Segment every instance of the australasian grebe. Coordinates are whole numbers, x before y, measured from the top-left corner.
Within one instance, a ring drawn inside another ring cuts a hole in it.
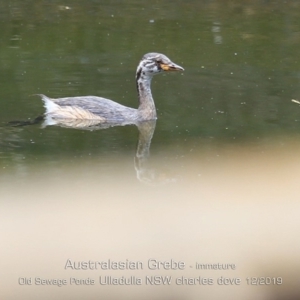
[[[137,68],[136,75],[136,81],[138,93],[139,103],[138,109],[127,107],[108,99],[94,96],[86,96],[59,98],[53,99],[41,94],[40,93],[46,109],[45,116],[54,119],[71,119],[92,120],[99,121],[99,123],[107,123],[111,122],[116,123],[134,123],[143,121],[156,119],[156,110],[153,98],[151,92],[151,82],[153,75],[163,72],[174,71],[183,71],[184,69],[180,66],[172,62],[169,58],[162,54],[156,53],[149,53],[144,55]]]

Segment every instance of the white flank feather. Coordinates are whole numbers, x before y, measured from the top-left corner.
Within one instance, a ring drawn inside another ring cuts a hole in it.
[[[104,122],[107,120],[106,119],[100,116],[94,114],[89,111],[77,106],[61,106],[57,104],[49,98],[46,96],[41,94],[42,99],[44,102],[44,106],[46,110],[45,114],[49,123],[49,124],[55,120],[52,119],[69,119],[90,120],[97,120],[98,124],[100,120],[100,122]]]

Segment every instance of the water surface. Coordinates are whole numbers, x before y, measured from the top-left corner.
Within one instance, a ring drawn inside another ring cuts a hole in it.
[[[274,299],[288,298],[298,294],[295,275],[299,270],[298,216],[299,208],[298,192],[300,136],[300,106],[290,100],[300,98],[299,75],[300,18],[298,1],[285,2],[271,1],[129,1],[125,2],[111,1],[28,1],[0,3],[0,141],[1,229],[5,247],[1,261],[6,272],[4,299],[38,299],[41,290],[51,298],[109,298],[124,297],[124,289],[85,287],[59,289],[18,286],[17,279],[21,276],[38,277],[100,276],[92,272],[66,273],[62,267],[67,258],[82,260],[127,259],[144,261],[153,256],[163,259],[181,259],[192,265],[195,261],[237,263],[237,272],[225,274],[232,277],[263,276],[285,276],[285,286],[253,287],[245,284],[228,288],[217,286],[203,288],[195,287],[131,287],[125,290],[129,298],[147,298],[220,299]],[[132,107],[138,107],[134,76],[136,67],[143,54],[154,51],[164,53],[186,70],[181,73],[161,75],[154,78],[152,87],[158,113],[158,122],[143,129],[132,126],[116,127],[100,130],[82,130],[37,124],[25,126],[12,126],[11,121],[30,122],[45,112],[41,100],[32,94],[42,93],[52,97],[91,95],[102,96]],[[194,277],[199,275],[193,268],[182,275]],[[217,272],[199,274],[217,277],[225,273]],[[178,276],[176,272],[157,273]],[[133,274],[119,272],[119,276]],[[139,275],[149,275],[146,270]]]

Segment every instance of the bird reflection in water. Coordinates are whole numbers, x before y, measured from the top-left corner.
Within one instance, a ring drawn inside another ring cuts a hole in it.
[[[137,126],[139,133],[135,156],[134,159],[134,166],[136,173],[137,179],[141,182],[150,185],[155,186],[162,185],[174,182],[177,180],[175,176],[170,176],[167,171],[163,171],[156,168],[151,167],[151,162],[149,161],[150,155],[150,150],[152,138],[153,137],[156,125],[156,120],[150,120],[148,121],[138,122],[135,124],[133,124]],[[93,120],[62,119],[60,119],[57,123],[54,119],[53,122],[49,123],[49,119],[47,119],[43,122],[42,127],[44,128],[47,126],[57,125],[57,126],[77,129],[96,130],[103,129],[107,129],[110,127],[119,126],[119,124],[93,122]]]
[[[96,129],[133,124],[137,126],[139,130],[139,137],[134,162],[137,178],[142,182],[153,185],[166,184],[175,180],[166,176],[164,172],[159,172],[149,167],[148,163],[149,159],[150,147],[156,123],[156,110],[151,91],[151,82],[154,75],[166,72],[179,71],[183,71],[184,69],[170,60],[166,55],[158,53],[148,53],[143,56],[136,70],[136,81],[139,103],[138,109],[127,107],[106,98],[92,96],[72,97],[52,99],[44,95],[40,95],[44,103],[46,110],[43,126],[54,125],[58,125],[63,127],[82,128],[91,130]]]
[[[150,167],[149,164],[150,150],[151,142],[155,129],[156,123],[155,119],[151,121],[148,121],[137,124],[139,132],[139,137],[137,145],[135,157],[134,162],[136,173],[138,180],[149,185],[163,185],[177,181],[175,176],[171,176],[165,172]]]
[[[137,109],[128,107],[106,98],[94,96],[88,96],[57,98],[50,98],[44,95],[40,94],[45,106],[46,111],[43,117],[43,123],[42,127],[53,125],[70,128],[85,129],[92,130],[99,129],[103,129],[116,126],[135,125],[139,128],[139,136],[134,163],[138,179],[142,182],[154,185],[169,183],[175,180],[148,167],[148,163],[151,141],[155,128],[157,115],[154,101],[151,91],[151,82],[154,75],[167,72],[180,71],[184,70],[182,67],[176,64],[163,54],[157,53],[147,53],[142,58],[136,70],[136,84],[138,95],[139,105]],[[30,125],[41,121],[40,117],[33,121],[23,125]]]

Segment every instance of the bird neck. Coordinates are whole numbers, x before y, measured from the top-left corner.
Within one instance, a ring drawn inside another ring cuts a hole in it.
[[[151,120],[156,119],[156,110],[154,101],[151,92],[151,84],[152,76],[146,74],[141,71],[137,73],[136,80],[139,102],[138,113],[141,119],[146,120]]]

